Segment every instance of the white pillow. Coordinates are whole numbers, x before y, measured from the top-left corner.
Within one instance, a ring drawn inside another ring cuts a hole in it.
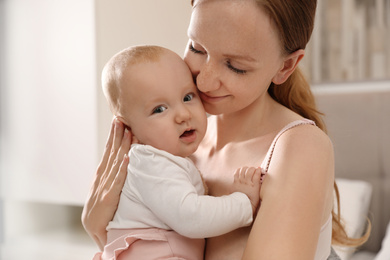
[[[374,260],[389,260],[390,258],[390,221],[389,224],[388,224],[385,237],[382,242],[381,248]]]
[[[364,231],[370,203],[371,200],[372,188],[371,184],[365,181],[336,178],[336,182],[338,186],[339,190],[340,196],[341,217],[344,222],[346,231],[349,237],[360,237]],[[334,248],[335,250],[342,260],[349,260],[354,251],[354,248],[335,246]],[[337,212],[337,208],[335,207],[335,208]]]

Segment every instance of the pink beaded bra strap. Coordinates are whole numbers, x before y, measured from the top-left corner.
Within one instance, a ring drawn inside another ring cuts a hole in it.
[[[297,120],[292,122],[287,125],[277,134],[272,143],[269,149],[265,158],[262,163],[261,167],[262,171],[262,178],[260,179],[264,180],[263,179],[266,173],[267,174],[270,163],[274,150],[277,141],[282,134],[290,129],[300,125],[306,125],[308,124],[315,125],[315,122],[311,120],[305,119],[301,119],[303,120]]]

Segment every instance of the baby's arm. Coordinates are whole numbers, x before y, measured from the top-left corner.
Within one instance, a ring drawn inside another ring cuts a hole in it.
[[[136,193],[139,197],[141,201],[161,222],[182,235],[192,238],[200,238],[216,236],[224,234],[244,226],[248,226],[252,223],[254,210],[257,206],[255,193],[259,198],[260,180],[259,171],[239,171],[243,177],[237,176],[236,180],[237,184],[237,190],[242,190],[251,195],[251,201],[245,193],[239,192],[234,192],[231,194],[217,197],[200,194],[199,185],[203,185],[200,175],[195,166],[184,158],[179,161],[166,153],[162,156],[163,151],[156,151],[149,153],[146,149],[142,158],[130,160],[134,165],[130,165],[131,171],[131,176],[130,180],[134,183],[133,187],[137,187]],[[141,149],[134,149],[132,148],[133,155],[138,150],[141,154]],[[252,182],[258,179],[257,186]],[[149,163],[144,163],[146,159]]]
[[[260,201],[260,197],[261,181],[260,182],[261,174],[261,169],[253,167],[243,167],[238,169],[237,169],[234,175],[233,191],[241,192],[247,195],[252,205],[253,214],[255,215],[258,206]]]

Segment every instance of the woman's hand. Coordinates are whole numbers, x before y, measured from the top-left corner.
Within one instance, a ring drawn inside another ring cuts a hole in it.
[[[102,251],[104,247],[107,239],[106,227],[113,217],[117,209],[121,192],[126,178],[127,168],[129,162],[128,153],[131,144],[132,138],[130,131],[126,128],[122,122],[115,118],[112,123],[111,130],[106,145],[103,157],[99,165],[89,194],[82,213],[82,222],[86,230],[98,245]]]

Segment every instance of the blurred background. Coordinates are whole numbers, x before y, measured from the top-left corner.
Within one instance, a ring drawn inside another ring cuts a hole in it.
[[[53,259],[90,259],[98,249],[82,228],[80,216],[95,170],[102,154],[112,117],[100,88],[100,73],[105,63],[113,54],[130,45],[143,44],[157,44],[172,49],[182,56],[187,42],[186,32],[191,12],[190,1],[176,0],[66,0],[0,0],[0,215],[0,259]],[[388,117],[389,108],[382,105],[389,102],[390,80],[390,0],[319,0],[316,27],[302,67],[313,85],[313,89],[319,97],[319,104],[325,111],[329,107],[343,109],[345,96],[367,95],[367,89],[373,90],[372,113],[376,116],[373,123],[379,130],[374,132],[388,139],[375,142],[374,151],[385,151],[375,159],[381,176],[389,172],[390,167],[381,165],[389,153],[381,145],[390,143],[386,128],[390,124]],[[337,129],[337,124],[346,118],[330,117],[330,129]],[[339,95],[339,106],[327,100],[334,95]],[[384,235],[383,227],[377,227],[382,239]],[[355,118],[350,125],[359,124],[359,118]],[[374,245],[371,250],[378,251],[380,246]],[[388,123],[382,125],[383,117]],[[339,164],[340,170],[347,167]],[[354,156],[350,164],[356,163]],[[367,118],[374,118],[368,112]],[[354,104],[361,104],[354,99]]]
[[[311,41],[307,49],[308,54],[304,60],[306,70],[308,75],[313,83],[368,80],[378,80],[390,78],[390,7],[389,0],[323,0],[318,2],[315,29],[313,33]]]
[[[1,144],[0,178],[1,205],[1,236],[0,259],[90,259],[98,249],[82,228],[80,221],[81,211],[107,138],[112,117],[101,91],[100,74],[104,65],[113,54],[130,45],[143,44],[158,44],[172,49],[182,56],[187,42],[186,30],[189,22],[191,7],[189,1],[175,0],[125,0],[108,1],[104,0],[0,0],[0,18],[1,40],[0,50],[1,118],[0,124]]]

